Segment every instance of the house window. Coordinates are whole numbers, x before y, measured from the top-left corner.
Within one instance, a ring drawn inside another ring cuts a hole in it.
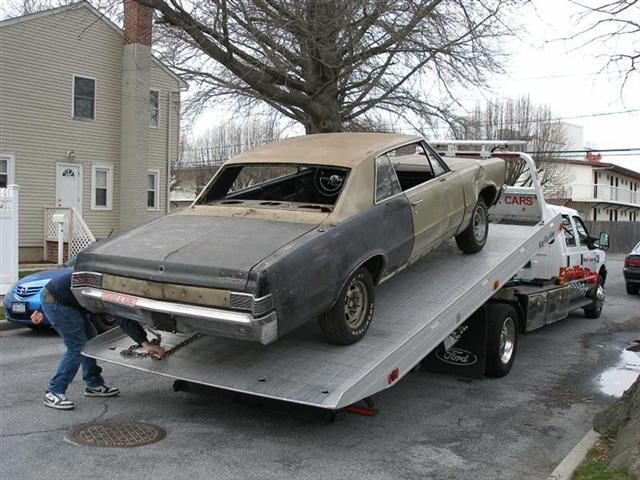
[[[91,202],[93,210],[112,210],[113,183],[113,167],[110,165],[105,165],[93,164],[92,169]]]
[[[77,76],[74,75],[73,80],[73,117],[77,119],[95,119],[96,82],[96,80],[92,78]]]
[[[155,90],[150,90],[149,104],[150,112],[150,127],[157,128],[159,124],[159,91]]]
[[[2,157],[0,157],[0,188],[6,188],[9,183],[9,159]]]
[[[159,210],[159,200],[158,196],[159,192],[159,170],[150,170],[148,173],[147,203],[148,210]]]

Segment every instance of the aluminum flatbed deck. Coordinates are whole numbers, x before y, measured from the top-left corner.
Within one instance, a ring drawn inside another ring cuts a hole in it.
[[[462,254],[452,241],[447,243],[379,287],[377,292],[375,317],[366,335],[359,343],[349,346],[330,345],[322,338],[317,323],[313,322],[267,346],[206,335],[162,360],[122,356],[120,352],[133,343],[119,328],[90,340],[82,353],[100,360],[183,380],[248,394],[333,410],[348,406],[395,384],[479,308],[530,259],[543,244],[553,239],[561,222],[557,218],[531,226],[507,224],[491,224],[487,243],[481,252],[471,255]],[[162,333],[162,343],[166,348],[179,343],[189,335]]]

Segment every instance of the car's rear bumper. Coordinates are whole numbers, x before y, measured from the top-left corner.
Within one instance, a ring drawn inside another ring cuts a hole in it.
[[[640,268],[634,267],[624,267],[623,270],[623,274],[626,282],[629,283],[640,283]]]
[[[135,320],[162,329],[167,326],[173,326],[175,330],[184,332],[195,331],[216,335],[258,342],[265,345],[274,342],[278,337],[278,325],[277,316],[275,311],[261,317],[254,317],[251,313],[156,300],[137,296],[126,295],[102,289],[90,287],[78,287],[73,289],[75,296],[84,307],[95,313],[106,313]]]

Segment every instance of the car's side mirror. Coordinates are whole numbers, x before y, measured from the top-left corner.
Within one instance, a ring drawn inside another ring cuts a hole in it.
[[[606,251],[609,247],[609,236],[608,232],[601,232],[599,236],[598,247]]]

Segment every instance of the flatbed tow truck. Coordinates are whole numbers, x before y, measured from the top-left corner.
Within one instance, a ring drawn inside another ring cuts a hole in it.
[[[310,324],[267,346],[220,337],[160,332],[162,344],[169,354],[162,361],[135,353],[131,341],[120,329],[114,329],[89,341],[82,353],[89,357],[176,379],[174,386],[199,384],[244,394],[336,411],[345,410],[369,415],[373,410],[356,406],[364,400],[371,407],[370,396],[394,385],[422,362],[441,372],[451,369],[457,374],[502,376],[507,374],[515,358],[518,332],[532,331],[531,312],[535,312],[535,327],[563,318],[554,302],[564,299],[562,310],[581,308],[604,298],[595,296],[598,275],[585,275],[560,285],[548,283],[540,287],[515,284],[513,278],[537,253],[555,241],[562,228],[562,217],[546,205],[532,158],[526,153],[508,152],[526,163],[533,178],[532,187],[504,187],[499,201],[490,211],[492,221],[487,242],[483,250],[473,255],[462,254],[451,241],[445,244],[379,287],[376,316],[366,336],[358,343],[348,346],[331,345],[322,340],[318,329]],[[504,146],[515,142],[473,142],[484,146]],[[499,156],[508,154],[483,150],[472,155]],[[564,294],[540,295],[541,290],[559,290]]]

